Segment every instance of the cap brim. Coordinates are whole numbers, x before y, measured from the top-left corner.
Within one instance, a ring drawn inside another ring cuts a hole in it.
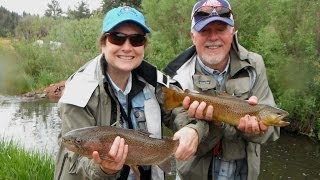
[[[194,30],[199,31],[200,31],[208,24],[212,22],[219,21],[227,24],[231,26],[234,26],[234,21],[231,19],[223,17],[217,16],[213,16],[200,20],[193,26]]]
[[[145,33],[150,33],[151,32],[149,28],[143,24],[140,23],[140,22],[133,20],[132,19],[131,21],[135,22],[142,27]],[[130,20],[129,20],[129,21],[130,21]]]

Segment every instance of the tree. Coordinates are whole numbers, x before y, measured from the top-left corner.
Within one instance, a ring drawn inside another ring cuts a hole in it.
[[[20,18],[21,18],[17,13],[11,12],[10,12],[5,8],[1,6],[0,9],[0,37],[7,37],[15,34],[14,33],[14,32]]]
[[[48,8],[45,12],[45,16],[50,17],[56,18],[57,17],[61,16],[62,12],[62,10],[58,1],[56,0],[52,0],[51,3],[48,3]]]
[[[43,17],[36,16],[32,15],[28,15],[21,18],[18,25],[17,24],[15,35],[16,33],[16,37],[30,41],[32,41],[36,39],[41,39],[47,36],[49,33],[50,28],[53,26],[54,22],[53,18]]]
[[[103,0],[102,5],[102,12],[104,13],[108,11],[113,8],[117,8],[116,7],[125,5],[130,6],[135,8],[140,9],[141,5],[141,1],[143,0]]]
[[[190,17],[191,11],[195,0],[180,0],[179,3],[173,3],[170,1],[148,0],[144,0],[141,5],[146,18],[147,24],[151,27],[152,33],[150,42],[148,46],[147,57],[148,60],[159,68],[161,69],[171,60],[180,53],[186,48],[192,45],[189,34],[191,22]]]
[[[69,9],[68,12],[68,17],[74,18],[80,20],[78,19],[86,18],[90,17],[91,13],[90,14],[90,9],[88,8],[88,4],[84,3],[86,2],[80,1],[82,2],[78,3],[78,6],[74,7],[77,9],[73,10]]]

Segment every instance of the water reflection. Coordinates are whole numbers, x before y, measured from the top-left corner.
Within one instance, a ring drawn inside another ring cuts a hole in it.
[[[320,143],[312,141],[308,138],[304,136],[295,135],[284,133],[282,133],[281,138],[278,140],[267,145],[262,146],[261,160],[262,160],[261,170],[261,174],[260,179],[266,180],[273,179],[314,180],[320,180]]]
[[[3,137],[12,138],[23,145],[26,149],[34,149],[47,152],[53,155],[57,152],[57,137],[61,127],[61,122],[58,116],[57,104],[42,100],[43,101],[32,101],[15,97],[0,96],[0,132],[1,138]],[[287,134],[282,134],[280,139],[262,147],[261,162],[261,174],[259,178],[261,180],[279,179],[308,180],[320,180],[320,144],[316,143],[305,137]]]
[[[8,97],[0,96],[0,115],[1,119],[0,124],[0,132],[1,136],[7,139],[12,139],[21,144],[28,149],[32,150],[36,149],[37,150],[48,152],[50,154],[55,154],[57,147],[57,136],[60,130],[61,126],[60,120],[57,114],[57,104],[42,100],[33,101],[28,99],[22,99],[19,97]]]

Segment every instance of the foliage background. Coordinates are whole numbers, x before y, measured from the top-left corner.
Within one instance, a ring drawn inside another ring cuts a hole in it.
[[[144,13],[148,24],[152,30],[146,52],[146,59],[161,69],[169,62],[191,44],[189,36],[191,22],[190,17],[192,7],[196,0],[181,0],[174,3],[168,0],[154,0],[132,1],[127,0],[115,1],[104,0],[101,8],[89,14],[85,4],[81,3],[76,9],[68,11],[64,17],[59,12],[59,6],[55,7],[58,12],[52,13],[44,17],[34,16],[26,14],[20,16],[1,7],[0,12],[0,36],[4,38],[0,44],[0,78],[1,82],[0,87],[1,94],[11,93],[16,94],[38,89],[67,78],[74,71],[90,59],[99,54],[99,48],[97,42],[101,29],[102,18],[106,11],[114,7],[125,4],[136,7]],[[230,0],[233,10],[240,43],[249,50],[259,53],[264,57],[270,86],[279,107],[289,111],[291,122],[290,130],[305,133],[311,136],[320,138],[320,70],[320,20],[320,2],[316,0],[301,1],[291,0],[276,0],[272,1],[256,0]],[[50,41],[62,42],[62,48],[51,50],[49,45]],[[44,44],[41,48],[33,43],[38,39],[44,40]],[[10,44],[6,43],[9,38]]]

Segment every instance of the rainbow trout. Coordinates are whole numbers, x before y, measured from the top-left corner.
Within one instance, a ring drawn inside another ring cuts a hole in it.
[[[289,113],[281,109],[266,105],[261,104],[253,105],[248,104],[248,102],[235,97],[230,95],[220,95],[214,96],[206,95],[198,93],[191,92],[187,90],[183,92],[179,92],[175,90],[164,87],[162,89],[164,93],[164,106],[166,110],[172,110],[173,108],[181,106],[183,100],[186,96],[190,96],[191,102],[196,101],[202,102],[206,102],[207,106],[212,105],[214,109],[213,116],[213,120],[220,121],[227,123],[231,125],[238,126],[240,118],[246,116],[244,115],[256,116],[258,120],[269,126],[277,126],[281,127],[289,125],[289,122],[282,120],[289,115]]]
[[[167,160],[171,157],[175,151],[178,145],[178,141],[167,138],[165,139],[158,139],[149,137],[150,133],[138,130],[127,129],[119,128],[112,126],[92,126],[73,130],[65,134],[62,138],[62,142],[67,149],[83,156],[90,158],[92,158],[93,151],[98,151],[102,159],[110,159],[107,155],[115,138],[118,136],[125,139],[125,143],[128,144],[128,153],[127,158],[125,164],[130,165],[158,165]]]

